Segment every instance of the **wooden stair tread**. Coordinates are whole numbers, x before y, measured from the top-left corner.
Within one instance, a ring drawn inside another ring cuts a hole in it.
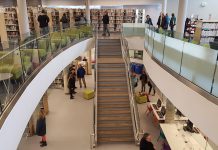
[[[107,135],[105,136],[110,135],[133,135],[132,131],[126,130],[102,130],[98,131],[98,134],[101,135]]]
[[[121,58],[98,58],[98,63],[112,63],[110,64],[117,63],[124,63],[123,59]]]
[[[98,114],[110,114],[108,115],[115,114],[130,114],[131,113],[130,109],[123,109],[123,108],[119,110],[114,110],[102,109],[98,109]]]
[[[125,121],[131,121],[132,120],[130,116],[99,116],[98,119],[98,121],[122,121],[120,120]]]
[[[117,137],[100,137],[102,138],[98,138],[98,142],[133,142],[134,141],[133,137],[125,137],[121,138]]]

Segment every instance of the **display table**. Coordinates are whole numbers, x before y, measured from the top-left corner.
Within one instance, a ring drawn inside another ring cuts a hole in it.
[[[156,119],[160,122],[164,122],[165,120],[165,116],[162,118],[159,117],[157,113],[158,112],[156,111],[161,111],[161,107],[157,110],[153,107],[153,104],[157,104],[155,103],[150,103],[150,106],[152,109],[153,114]]]
[[[198,133],[199,134],[195,133],[185,132],[183,129],[183,124],[181,123],[173,124],[169,124],[161,123],[160,126],[166,138],[171,149],[172,150],[205,150],[206,145],[207,145],[207,150],[213,150],[209,144],[206,144],[206,141],[203,136],[202,134]]]

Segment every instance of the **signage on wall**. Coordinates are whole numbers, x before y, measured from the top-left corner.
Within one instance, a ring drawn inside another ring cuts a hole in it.
[[[208,2],[203,1],[202,3],[201,1],[201,7],[206,7],[207,3]]]

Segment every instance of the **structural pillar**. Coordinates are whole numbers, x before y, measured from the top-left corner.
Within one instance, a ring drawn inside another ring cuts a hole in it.
[[[90,20],[90,0],[85,0],[86,11],[86,15],[87,23],[90,24],[91,23]]]
[[[165,123],[172,123],[174,120],[175,111],[175,107],[167,98],[166,103],[166,112],[165,119]]]
[[[89,50],[88,53],[88,60],[87,58],[88,64],[88,75],[92,75],[92,68],[91,55],[92,50]]]
[[[23,40],[30,35],[29,22],[28,18],[27,7],[26,0],[17,0],[17,7],[18,17],[19,27],[21,40]]]
[[[187,14],[187,12],[188,0],[179,0],[178,13],[176,27],[176,31],[177,33],[181,33],[182,36],[184,32],[184,30],[185,22]]]
[[[162,9],[162,11],[165,15],[167,12],[167,0],[163,0]]]
[[[67,94],[69,93],[68,84],[68,70],[66,67],[63,71],[63,75],[64,89],[64,93]]]

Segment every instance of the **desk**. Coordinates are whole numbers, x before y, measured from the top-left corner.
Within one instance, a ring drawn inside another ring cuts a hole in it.
[[[3,81],[3,83],[7,92],[8,95],[9,93],[9,85],[8,88],[5,82],[5,80],[8,80],[8,78],[10,83],[10,79],[13,75],[10,73],[0,73],[0,81]]]
[[[159,112],[161,109],[161,107],[157,110],[153,107],[153,104],[157,104],[155,103],[150,103],[150,107],[152,108],[152,111],[154,115],[159,122],[164,122],[165,120],[165,116],[162,118],[159,117],[157,113],[158,110]]]
[[[205,150],[206,142],[206,141],[203,136],[203,135],[199,133],[199,134],[187,132],[186,133],[183,129],[183,124],[180,123],[176,124],[167,124],[163,123],[165,124],[160,124],[160,126],[167,140],[169,145],[172,150]],[[207,146],[207,150],[213,150],[209,144],[208,142]]]

